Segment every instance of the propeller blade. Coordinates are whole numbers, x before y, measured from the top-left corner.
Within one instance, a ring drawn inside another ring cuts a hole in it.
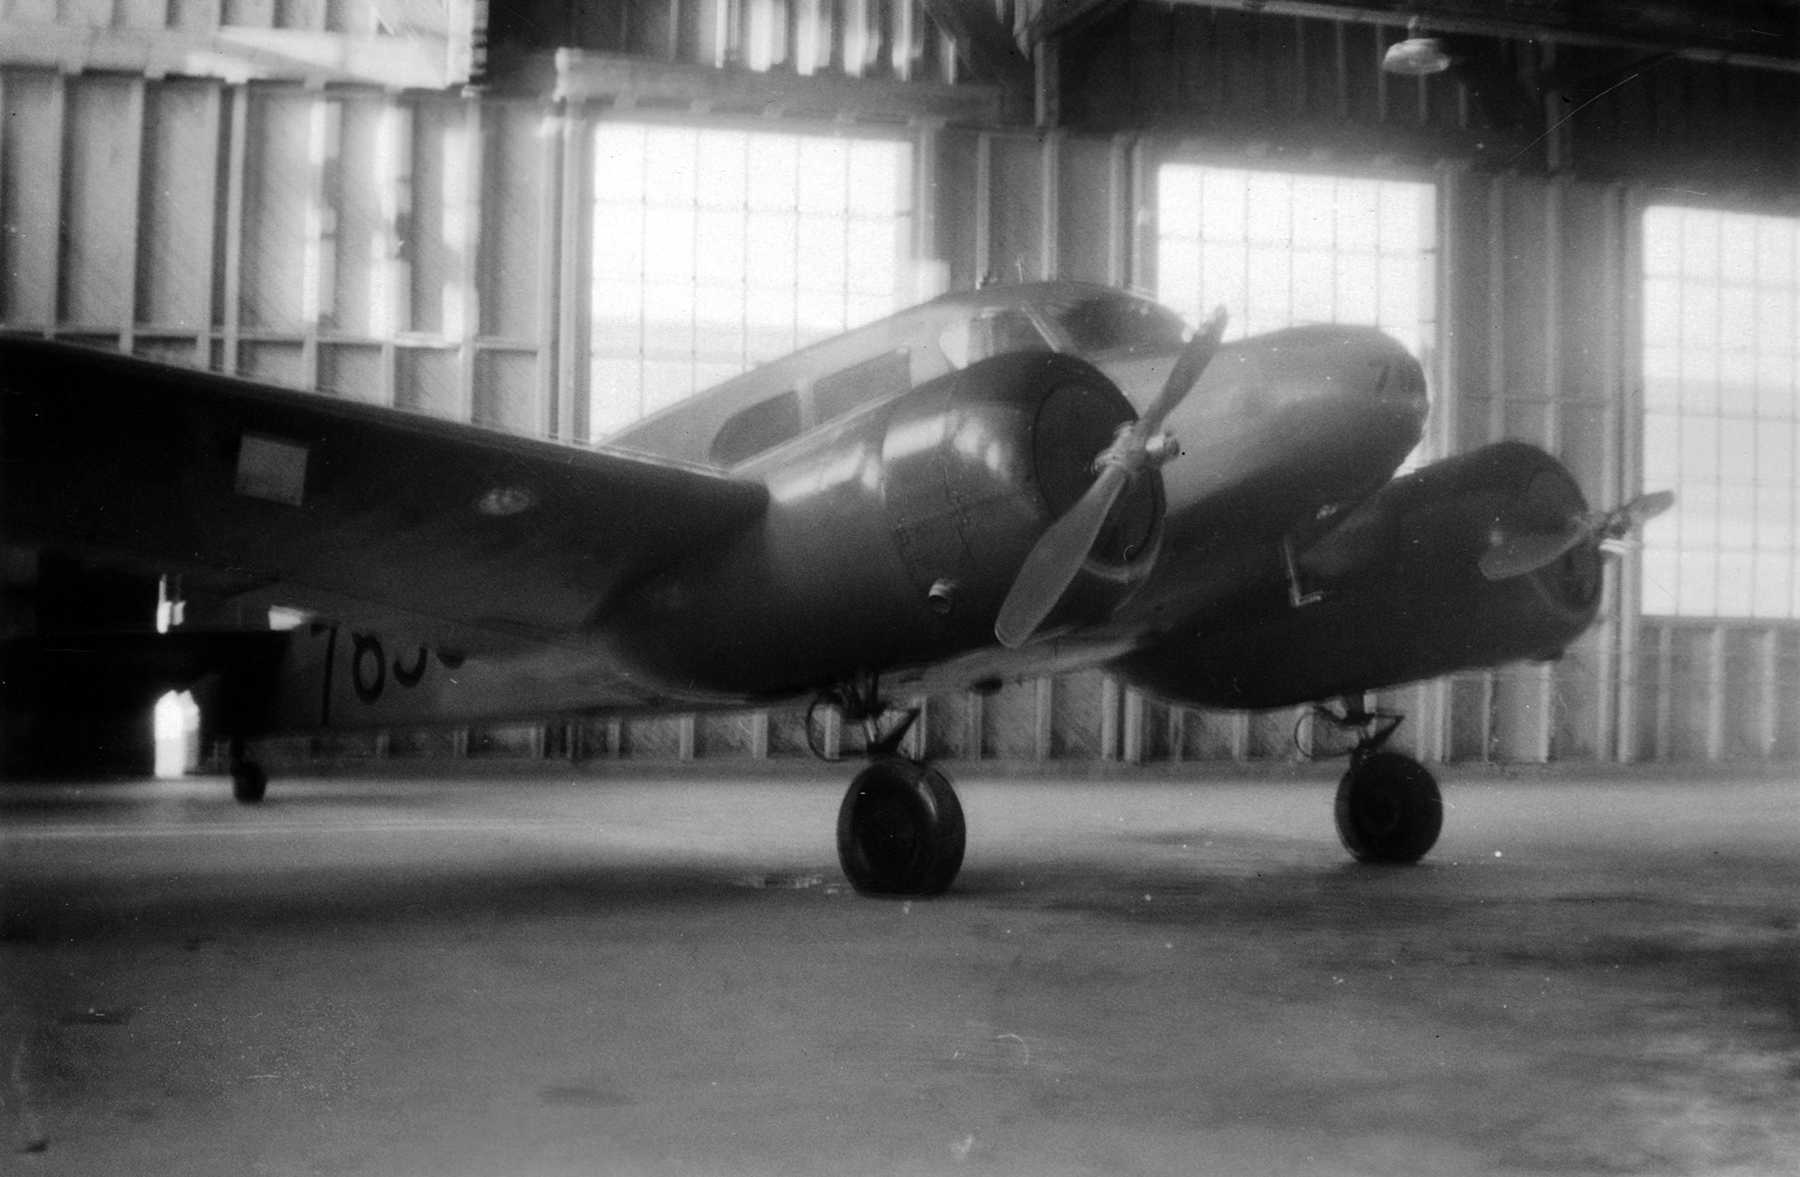
[[[1227,320],[1227,309],[1221,305],[1196,331],[1172,369],[1163,387],[1140,419],[1137,428],[1140,436],[1147,438],[1158,430],[1165,419],[1193,388],[1216,352]]]
[[[1603,541],[1619,540],[1671,507],[1674,502],[1674,493],[1666,490],[1640,496],[1611,511],[1587,513],[1570,517],[1562,527],[1551,530],[1502,530],[1478,565],[1483,575],[1489,580],[1501,580],[1531,573],[1549,564],[1580,543],[1596,539]]]
[[[1672,507],[1675,497],[1672,491],[1665,490],[1639,496],[1608,514],[1600,528],[1601,534],[1606,538],[1621,538]]]
[[[1084,564],[1115,503],[1131,479],[1178,453],[1171,447],[1152,447],[1152,441],[1164,421],[1191,391],[1217,351],[1228,313],[1221,305],[1197,331],[1182,352],[1161,389],[1140,418],[1117,436],[1113,444],[1097,460],[1101,473],[1080,499],[1040,537],[1017,574],[995,622],[996,637],[1009,649],[1026,643],[1058,604]]]
[[[1591,532],[1583,519],[1571,519],[1568,527],[1556,532],[1504,532],[1477,563],[1480,571],[1487,580],[1503,580],[1531,573],[1553,562],[1588,537]]]
[[[1030,552],[1005,599],[995,625],[996,636],[1009,649],[1023,645],[1051,613],[1083,565],[1116,500],[1130,477],[1122,467],[1108,464],[1080,500],[1045,532]]]

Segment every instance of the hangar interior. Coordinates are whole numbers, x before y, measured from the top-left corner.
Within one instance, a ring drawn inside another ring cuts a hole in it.
[[[595,441],[721,378],[947,290],[1041,279],[1079,279],[1145,291],[1190,319],[1222,302],[1235,334],[1318,320],[1380,325],[1416,352],[1430,377],[1434,416],[1417,461],[1512,437],[1542,445],[1566,463],[1597,506],[1672,488],[1678,504],[1615,562],[1600,623],[1555,662],[1459,676],[1393,691],[1403,748],[1430,762],[1772,761],[1800,753],[1800,6],[1776,0],[1636,4],[1166,0],[545,0],[9,0],[0,14],[0,326],[569,442]],[[926,699],[916,752],[1001,763],[1283,761],[1293,757],[1296,713],[1228,714],[1169,707],[1095,673]],[[320,737],[290,750],[315,757],[558,757],[730,762],[806,755],[802,711]],[[6,548],[6,632],[154,622],[159,589],[28,550]],[[1384,69],[1397,45],[1432,40],[1437,72]],[[54,742],[92,743],[92,716],[36,734]]]

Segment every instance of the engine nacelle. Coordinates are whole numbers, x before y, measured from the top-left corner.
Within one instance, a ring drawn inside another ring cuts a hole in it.
[[[773,501],[761,524],[718,555],[656,576],[603,614],[604,633],[629,661],[683,670],[670,695],[774,695],[835,681],[853,671],[935,661],[992,643],[995,618],[1018,570],[1041,535],[1094,482],[1094,460],[1136,412],[1114,384],[1084,359],[1055,353],[1014,353],[974,364],[779,448],[743,472],[766,479]],[[1083,571],[1046,625],[1102,622],[1149,571],[1161,538],[1164,502],[1160,477],[1139,478],[1122,496]]]
[[[1053,353],[1005,355],[923,386],[896,404],[887,424],[882,448],[883,496],[895,543],[917,591],[926,598],[961,645],[982,645],[992,640],[994,620],[1020,566],[1045,529],[1072,506],[1095,480],[1094,460],[1108,445],[1119,427],[1135,419],[1134,409],[1111,381],[1081,359]],[[1120,496],[1081,573],[1046,626],[1103,621],[1149,569],[1160,537],[1164,503],[1160,478],[1140,478]]]
[[[1477,566],[1503,524],[1567,519],[1587,508],[1577,484],[1554,457],[1530,445],[1505,441],[1396,479],[1353,510],[1338,526],[1299,552],[1291,580],[1272,558],[1271,575],[1254,589],[1183,626],[1169,639],[1116,664],[1135,683],[1171,699],[1202,706],[1256,709],[1292,705],[1519,660],[1554,657],[1591,624],[1599,607],[1603,562],[1597,543],[1584,542],[1535,572],[1500,580],[1487,580]]]

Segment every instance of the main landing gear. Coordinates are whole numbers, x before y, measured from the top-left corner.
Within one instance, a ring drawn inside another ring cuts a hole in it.
[[[1342,715],[1322,706],[1314,714],[1339,730],[1359,732],[1361,736],[1349,752],[1350,764],[1337,789],[1334,811],[1339,839],[1358,861],[1377,864],[1409,864],[1417,862],[1433,847],[1442,829],[1443,811],[1441,795],[1433,775],[1413,758],[1383,748],[1403,719],[1399,715],[1368,712],[1359,697],[1345,697]]]
[[[847,719],[863,723],[868,765],[854,777],[841,805],[837,823],[837,841],[841,867],[852,885],[863,894],[895,896],[929,896],[943,893],[953,883],[965,855],[966,827],[960,802],[945,776],[927,763],[900,754],[898,748],[917,716],[917,710],[905,711],[883,731],[882,721],[891,710],[880,698],[875,678],[871,676],[822,697],[819,702],[836,706]],[[810,740],[813,725],[809,713],[807,727]]]

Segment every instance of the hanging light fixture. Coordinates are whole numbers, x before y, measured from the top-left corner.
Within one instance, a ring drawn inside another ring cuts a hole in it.
[[[1390,46],[1385,53],[1382,65],[1383,72],[1403,75],[1422,76],[1443,72],[1451,67],[1452,61],[1439,38],[1420,36],[1420,18],[1414,17],[1408,22],[1406,38]]]

